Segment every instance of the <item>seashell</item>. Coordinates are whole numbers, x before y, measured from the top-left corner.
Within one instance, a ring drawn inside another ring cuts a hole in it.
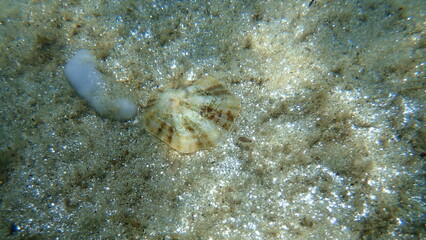
[[[147,131],[159,138],[181,153],[191,153],[201,149],[215,147],[221,139],[225,132],[229,130],[235,118],[237,117],[240,110],[240,101],[236,96],[232,94],[219,82],[211,77],[205,77],[195,81],[182,83],[180,82],[172,82],[155,92],[148,101],[144,116],[144,120]]]

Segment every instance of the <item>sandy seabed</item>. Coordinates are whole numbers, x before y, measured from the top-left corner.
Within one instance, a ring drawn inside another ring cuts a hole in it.
[[[266,1],[165,1],[146,0],[142,1],[60,1],[46,0],[22,1],[2,0],[0,12],[0,118],[0,239],[425,239],[425,214],[426,94],[426,2],[422,0],[316,1]],[[231,130],[217,147],[190,154],[180,154],[146,131],[142,122],[145,106],[152,92],[171,81],[194,80],[207,75],[216,78],[241,100],[241,111]],[[98,115],[73,89],[64,77],[64,65],[78,49],[90,49],[98,61],[98,70],[112,83],[120,85],[119,91],[135,101],[138,107],[137,117],[129,121],[113,121]]]

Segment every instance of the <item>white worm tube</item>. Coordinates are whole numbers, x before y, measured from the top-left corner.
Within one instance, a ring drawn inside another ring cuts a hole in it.
[[[111,86],[107,80],[103,79],[102,74],[95,69],[95,60],[92,54],[87,49],[81,49],[73,56],[65,66],[65,74],[68,80],[80,96],[86,100],[96,111],[102,115],[115,120],[127,120],[133,118],[137,112],[137,107],[131,99],[121,96],[116,96],[117,92],[112,90]]]

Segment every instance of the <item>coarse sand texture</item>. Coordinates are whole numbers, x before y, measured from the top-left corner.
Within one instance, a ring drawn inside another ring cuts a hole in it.
[[[1,0],[0,5],[0,190],[0,239],[194,239],[287,240],[326,239],[352,240],[367,239],[426,239],[425,216],[426,98],[426,24],[426,0],[262,0],[248,1],[238,0],[180,1],[158,0],[62,0]]]

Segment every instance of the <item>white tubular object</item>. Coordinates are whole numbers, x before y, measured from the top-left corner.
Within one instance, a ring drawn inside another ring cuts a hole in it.
[[[65,66],[65,74],[69,82],[81,97],[85,99],[96,111],[102,115],[115,120],[128,120],[134,117],[138,108],[131,99],[124,97],[119,97],[120,93],[113,90],[110,84],[103,77],[101,73],[96,70],[95,65],[95,60],[92,54],[87,49],[81,49],[73,56]]]

